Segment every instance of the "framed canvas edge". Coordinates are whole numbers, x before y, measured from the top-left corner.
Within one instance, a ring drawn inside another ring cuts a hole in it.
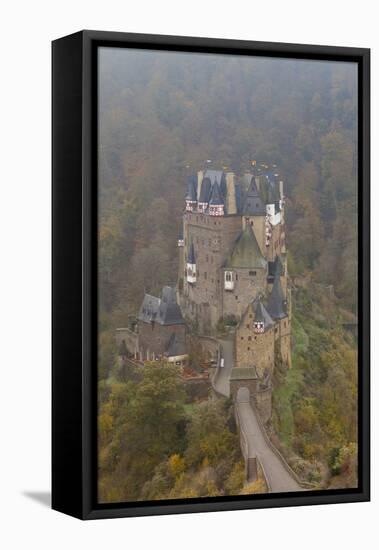
[[[93,519],[201,512],[221,511],[354,502],[370,501],[370,308],[370,261],[369,257],[370,221],[370,49],[257,42],[222,39],[215,39],[91,31],[82,31],[73,36],[81,35],[82,44],[82,152],[81,167],[82,204],[81,208],[82,230],[80,237],[82,244],[82,269],[79,274],[82,285],[82,340],[80,380],[82,387],[81,416],[80,420],[82,443],[80,459],[82,476],[80,502],[73,512],[66,509],[62,511],[83,519]],[[352,489],[286,495],[274,494],[262,499],[254,498],[206,499],[202,502],[167,502],[103,505],[97,504],[93,481],[96,476],[94,456],[96,446],[93,415],[96,408],[95,388],[97,380],[90,368],[94,363],[94,322],[96,301],[94,279],[97,240],[96,199],[93,184],[95,162],[96,136],[93,125],[95,111],[97,104],[94,87],[94,50],[99,46],[117,43],[121,46],[240,54],[244,55],[265,54],[270,57],[274,54],[280,57],[335,59],[357,61],[359,69],[359,135],[360,139],[359,164],[360,195],[359,202],[359,237],[360,301],[359,324],[360,382],[361,416],[360,421],[361,425],[359,447],[362,484],[360,490]]]

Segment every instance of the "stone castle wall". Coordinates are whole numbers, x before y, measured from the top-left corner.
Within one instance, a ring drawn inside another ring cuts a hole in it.
[[[244,314],[248,305],[266,286],[266,269],[260,269],[250,270],[248,269],[233,269],[234,277],[234,288],[232,291],[223,289],[223,315],[224,317],[230,314],[233,314],[239,318]],[[222,280],[224,277],[224,271],[223,269]]]
[[[222,294],[223,284],[221,267],[241,229],[241,216],[214,217],[198,213],[185,213],[184,218],[183,234],[184,238],[184,258],[187,258],[190,245],[193,241],[196,256],[197,278],[195,285],[188,284],[184,273],[183,282],[183,290],[180,296],[180,303],[184,315],[191,320],[200,322],[199,331],[209,333],[216,325],[222,314]]]
[[[236,380],[230,379],[230,395],[235,403],[237,399],[237,395],[240,388],[248,388],[250,400],[257,391],[258,380],[254,379],[240,380]]]
[[[279,339],[280,347],[281,358],[284,363],[288,365],[289,369],[292,365],[291,356],[291,322],[288,317],[281,320],[278,324],[278,332],[277,334]]]
[[[272,374],[274,366],[275,350],[274,342],[275,340],[275,334],[274,327],[263,333],[255,334],[253,330],[253,315],[249,316],[245,316],[244,320],[238,328],[236,332],[236,340],[235,353],[236,367],[248,367],[255,366],[258,377],[262,379],[268,372]]]
[[[272,389],[273,388],[269,387],[263,390],[259,389],[253,396],[253,400],[261,419],[263,423],[267,423],[270,419],[272,415]]]
[[[138,351],[138,333],[134,332],[127,328],[117,328],[116,331],[116,342],[118,349],[123,340],[124,341],[127,349],[130,354],[134,356]]]

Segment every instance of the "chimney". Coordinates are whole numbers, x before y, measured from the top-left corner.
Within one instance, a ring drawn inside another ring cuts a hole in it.
[[[230,172],[226,173],[226,181],[227,195],[226,199],[227,207],[227,213],[230,214],[236,214],[237,212],[237,208],[235,192],[235,176],[233,172]]]
[[[201,186],[204,174],[203,171],[198,171],[197,176],[197,199],[199,199],[201,190]]]

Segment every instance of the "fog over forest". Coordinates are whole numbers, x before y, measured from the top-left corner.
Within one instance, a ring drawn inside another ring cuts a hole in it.
[[[177,280],[178,264],[177,240],[183,208],[187,175],[204,168],[207,158],[215,169],[225,168],[238,174],[250,170],[252,160],[278,166],[286,197],[286,235],[289,275],[293,282],[293,370],[288,375],[278,372],[274,394],[273,430],[278,438],[278,445],[287,457],[299,457],[309,478],[323,478],[325,469],[335,477],[330,486],[343,486],[354,478],[352,464],[356,458],[356,341],[339,327],[344,323],[354,322],[357,306],[357,70],[356,64],[316,61],[100,48],[99,59],[99,313],[100,340],[99,381],[107,379],[115,355],[112,340],[115,328],[128,325],[128,319],[138,311],[144,292],[159,293],[163,285]],[[104,488],[104,499],[139,497],[139,489],[135,486],[132,493],[119,495],[111,485],[117,467],[110,463],[111,444],[104,431],[102,440]]]

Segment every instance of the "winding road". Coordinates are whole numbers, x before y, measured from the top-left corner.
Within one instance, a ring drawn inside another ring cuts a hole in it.
[[[257,457],[263,468],[271,493],[303,491],[303,489],[291,474],[284,461],[275,451],[265,435],[257,418],[257,414],[250,403],[250,395],[248,391],[242,391],[235,405],[241,429],[248,443],[248,455],[252,457]],[[226,397],[230,397],[230,377],[234,362],[234,345],[232,340],[220,340],[221,350],[221,355],[224,359],[224,367],[217,370],[212,383],[216,392]]]
[[[231,372],[234,362],[234,344],[232,340],[219,340],[221,347],[221,355],[224,359],[224,367],[218,369],[215,375],[213,382],[213,386],[216,391],[220,394],[226,397],[230,397],[230,376]]]

